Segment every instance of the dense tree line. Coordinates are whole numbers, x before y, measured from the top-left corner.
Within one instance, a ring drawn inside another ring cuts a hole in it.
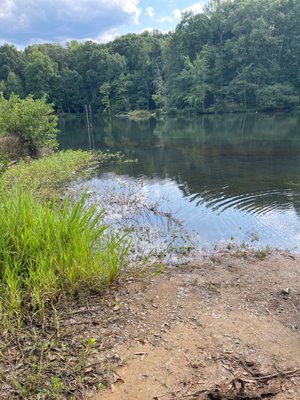
[[[36,99],[46,95],[58,111],[71,112],[81,112],[84,104],[91,104],[95,111],[110,113],[124,112],[135,109],[188,109],[200,112],[207,111],[231,111],[247,109],[270,110],[295,107],[299,102],[300,87],[300,0],[212,0],[202,15],[185,14],[173,33],[163,35],[158,31],[124,35],[107,44],[98,44],[90,41],[83,43],[72,41],[64,47],[58,44],[31,45],[21,51],[7,44],[0,47],[0,90],[6,98],[13,92],[23,97],[31,93]]]

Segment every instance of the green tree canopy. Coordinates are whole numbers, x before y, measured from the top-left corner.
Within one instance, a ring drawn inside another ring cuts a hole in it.
[[[203,108],[210,111],[221,111],[257,109],[261,110],[291,108],[299,105],[300,86],[300,0],[211,0],[202,13],[185,13],[174,31],[164,34],[157,31],[123,35],[106,44],[72,41],[64,47],[58,44],[46,44],[32,45],[22,50],[6,44],[0,47],[0,90],[7,99],[13,92],[22,97],[31,94],[37,99],[45,95],[59,112],[83,112],[85,104],[90,104],[94,112],[109,112],[113,113],[138,109],[173,108],[186,109],[203,112]]]

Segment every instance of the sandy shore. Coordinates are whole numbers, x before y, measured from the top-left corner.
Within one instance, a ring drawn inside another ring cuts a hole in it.
[[[112,400],[231,399],[258,399],[267,398],[300,400],[300,258],[287,254],[272,254],[261,260],[250,254],[216,254],[194,264],[175,268],[166,268],[163,272],[137,279],[128,278],[115,293],[112,311],[113,317],[108,327],[110,331],[109,342],[113,336],[115,354],[119,361],[109,390],[100,390],[93,400]],[[102,345],[106,348],[105,338]]]

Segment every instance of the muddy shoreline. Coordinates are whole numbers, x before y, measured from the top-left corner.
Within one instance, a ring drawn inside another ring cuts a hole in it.
[[[208,399],[258,399],[267,398],[300,400],[300,257],[287,253],[258,254],[254,252],[239,251],[237,252],[216,252],[181,266],[168,266],[157,263],[151,267],[124,272],[117,283],[106,292],[81,297],[59,309],[54,323],[50,320],[43,326],[35,325],[32,320],[28,331],[26,327],[1,348],[2,356],[0,362],[0,399],[10,399],[41,398],[30,395],[30,385],[40,385],[38,390],[43,399],[143,400]],[[47,391],[50,379],[52,389]],[[17,379],[19,386],[13,385]]]
[[[300,398],[300,258],[290,254],[274,253],[260,260],[252,253],[231,254],[222,252],[213,254],[196,263],[174,268],[167,268],[161,273],[127,281],[115,294],[116,305],[111,314],[118,315],[110,327],[115,338],[114,348],[119,358],[119,366],[115,371],[110,389],[98,392],[92,399],[116,400],[185,399],[256,399],[267,398],[296,400]]]

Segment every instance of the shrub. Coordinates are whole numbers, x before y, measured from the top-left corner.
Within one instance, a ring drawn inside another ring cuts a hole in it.
[[[32,96],[28,96],[26,99],[22,99],[13,93],[7,101],[1,94],[0,96],[0,129],[1,135],[14,136],[19,137],[31,155],[35,155],[38,149],[42,147],[47,147],[54,150],[57,146],[56,136],[58,132],[57,126],[58,118],[54,114],[52,105],[46,103],[46,99],[44,98],[35,101]]]

